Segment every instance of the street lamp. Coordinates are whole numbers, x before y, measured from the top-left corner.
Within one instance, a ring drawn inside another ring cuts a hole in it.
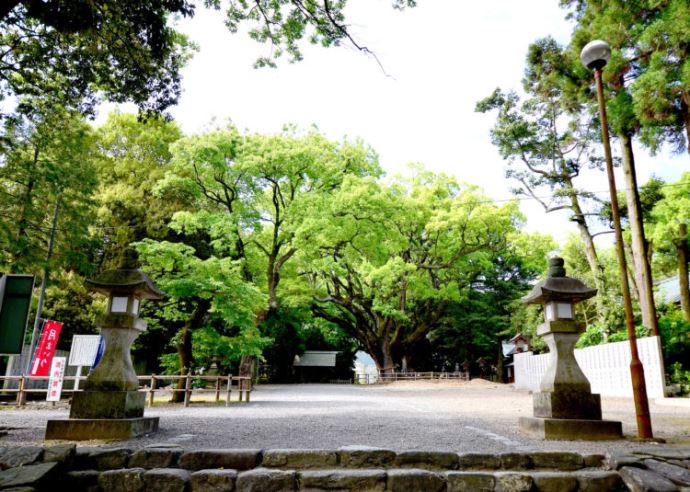
[[[630,370],[635,404],[638,433],[639,438],[649,438],[653,437],[643,366],[640,360],[636,342],[635,328],[629,287],[617,196],[612,160],[602,79],[602,69],[611,58],[611,51],[607,42],[600,40],[593,40],[582,49],[580,58],[584,66],[594,70],[601,123],[602,140],[604,148],[611,203],[611,209],[615,232],[615,242],[619,268],[620,279],[626,318],[626,323],[631,352]]]

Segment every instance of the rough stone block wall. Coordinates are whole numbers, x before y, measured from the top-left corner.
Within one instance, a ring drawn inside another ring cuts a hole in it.
[[[401,492],[518,491],[566,492],[571,491],[690,491],[690,448],[661,447],[627,454],[585,455],[569,452],[504,453],[495,455],[416,451],[396,452],[384,449],[351,446],[335,450],[259,449],[224,449],[186,450],[166,442],[139,449],[123,447],[77,447],[73,444],[0,448],[0,490],[24,491],[63,490],[105,492],[177,491],[181,492],[250,491],[397,491]]]

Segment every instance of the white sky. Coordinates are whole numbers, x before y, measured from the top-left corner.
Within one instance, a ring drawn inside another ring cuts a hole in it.
[[[495,115],[474,113],[475,102],[489,95],[497,87],[519,90],[528,45],[537,38],[550,35],[565,44],[573,27],[564,21],[565,11],[558,8],[558,0],[487,0],[479,2],[460,0],[420,0],[417,8],[401,12],[391,9],[389,0],[350,0],[346,16],[357,41],[375,51],[389,76],[385,75],[375,61],[349,46],[336,48],[304,47],[304,61],[290,66],[285,59],[277,69],[252,69],[253,61],[270,49],[249,39],[244,33],[230,34],[224,25],[222,12],[198,10],[194,19],[183,21],[178,27],[192,38],[201,48],[183,72],[183,97],[171,112],[186,133],[199,132],[230,119],[238,128],[267,134],[279,131],[286,122],[305,128],[314,124],[330,138],[361,137],[379,153],[381,164],[388,173],[401,171],[406,162],[419,162],[436,171],[442,171],[482,187],[494,199],[510,198],[510,184],[504,177],[505,164],[488,137]],[[528,216],[528,229],[553,234],[558,241],[575,228],[564,213],[545,214],[540,206],[525,200],[520,206]],[[641,149],[638,153],[638,183],[644,183],[652,173],[673,181],[688,167],[688,156],[650,158]],[[604,172],[588,177],[585,188],[600,191],[608,190]]]

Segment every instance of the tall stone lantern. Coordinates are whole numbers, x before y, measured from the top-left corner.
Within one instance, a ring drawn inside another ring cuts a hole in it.
[[[544,305],[545,322],[538,327],[537,334],[543,337],[550,350],[549,364],[540,385],[540,391],[533,394],[533,417],[520,417],[519,426],[524,433],[545,439],[566,440],[600,440],[622,438],[622,422],[602,420],[600,395],[592,394],[590,384],[580,368],[574,355],[574,347],[585,327],[583,323],[574,320],[574,305],[596,295],[596,289],[589,288],[580,280],[566,276],[563,258],[550,258],[549,263],[549,273],[546,279],[538,283],[522,301],[526,303]]]
[[[162,299],[166,296],[157,289],[149,277],[140,271],[132,269],[108,270],[94,280],[86,280],[90,289],[108,296],[107,312],[98,322],[105,344],[105,351],[99,363],[88,377],[83,387],[84,391],[75,393],[72,400],[69,419],[49,420],[46,432],[46,439],[64,439],[71,440],[127,438],[154,432],[158,429],[158,418],[144,417],[145,394],[138,391],[138,380],[134,370],[130,354],[132,343],[146,328],[146,322],[138,317],[141,302],[145,299]]]

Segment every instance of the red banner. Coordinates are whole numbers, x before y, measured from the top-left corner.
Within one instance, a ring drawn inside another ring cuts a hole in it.
[[[30,375],[33,376],[48,376],[52,360],[63,323],[51,320],[47,320],[44,325],[42,336],[35,356]]]

